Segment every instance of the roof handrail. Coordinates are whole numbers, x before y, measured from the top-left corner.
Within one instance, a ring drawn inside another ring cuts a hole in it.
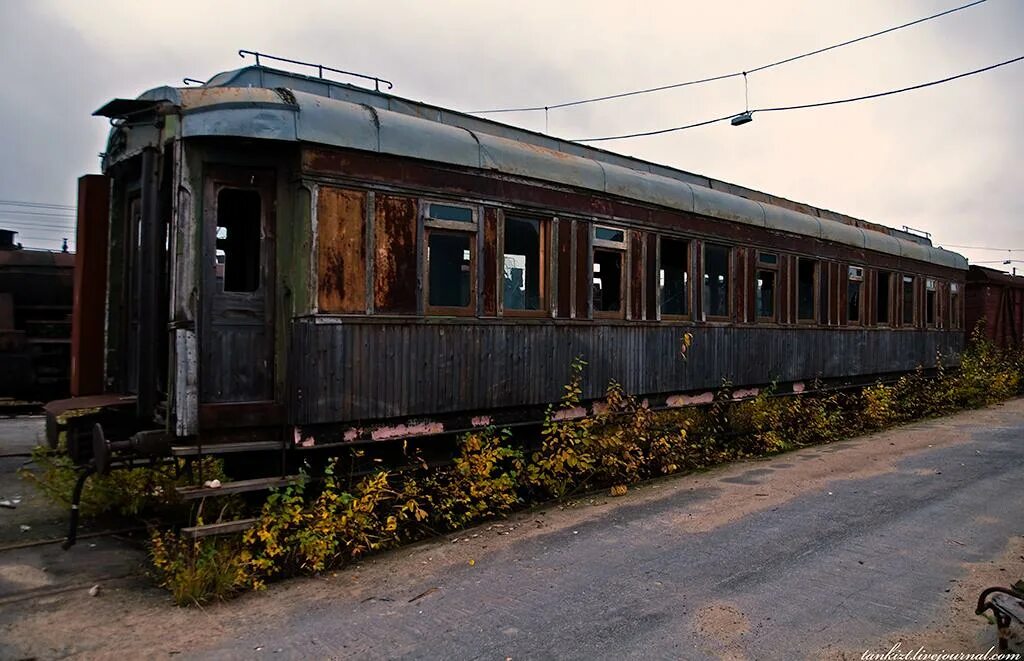
[[[317,69],[319,79],[324,79],[324,71],[336,73],[368,80],[374,81],[375,85],[375,90],[379,92],[381,83],[386,84],[388,89],[393,89],[393,83],[387,80],[377,77],[338,69],[320,64],[301,61],[249,50],[241,49],[237,52],[243,59],[248,55],[254,56],[257,66],[261,66],[260,58],[264,58],[272,60],[310,67]]]

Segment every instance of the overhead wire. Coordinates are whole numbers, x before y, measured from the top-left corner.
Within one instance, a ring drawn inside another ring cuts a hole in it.
[[[907,92],[942,84],[988,71],[1024,60],[1024,55],[981,68],[932,81],[902,88],[876,93],[841,99],[795,105],[755,109],[744,111],[750,115],[757,113],[789,111],[829,106],[868,100]],[[650,136],[685,130],[729,120],[742,113],[732,113],[732,114],[687,125],[641,132],[591,138],[576,138],[574,142],[596,142]]]
[[[976,0],[932,15],[824,47],[789,57],[753,68],[729,73],[676,83],[560,103],[537,106],[515,107],[470,111],[466,114],[491,114],[521,112],[545,111],[639,95],[719,81],[762,71],[880,36],[954,13],[983,3],[988,0]]]

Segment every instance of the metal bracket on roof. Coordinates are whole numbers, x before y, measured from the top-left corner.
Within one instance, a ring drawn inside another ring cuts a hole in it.
[[[374,81],[376,91],[380,92],[380,84],[382,83],[386,85],[388,89],[392,89],[393,85],[390,81],[377,77],[338,69],[315,63],[311,63],[253,51],[241,49],[238,53],[240,57],[244,58],[248,55],[254,56],[257,66],[261,66],[261,58],[309,67],[317,69],[318,77],[324,80],[324,72],[326,71],[368,80]]]

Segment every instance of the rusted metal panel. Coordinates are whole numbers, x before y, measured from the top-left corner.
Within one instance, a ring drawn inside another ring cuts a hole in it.
[[[589,319],[591,316],[593,272],[591,248],[592,228],[589,223],[581,222],[576,224],[575,255],[576,268],[575,273],[575,319]]]
[[[630,318],[636,320],[642,319],[644,312],[644,236],[642,232],[629,231],[629,274],[628,283],[629,291],[628,295]]]
[[[77,235],[74,276],[70,372],[72,396],[96,395],[103,392],[103,372],[104,312],[105,306],[110,179],[103,175],[85,175],[78,179]]]
[[[323,186],[319,190],[317,202],[317,263],[318,307],[321,312],[332,313],[362,313],[366,311],[366,245],[365,228],[367,192]]]
[[[558,224],[556,244],[557,254],[557,317],[562,318],[571,318],[572,306],[572,287],[573,281],[572,274],[574,266],[573,240],[573,223],[568,219],[561,219]]]
[[[482,294],[483,316],[492,317],[497,315],[498,285],[498,222],[499,210],[492,207],[485,207],[483,218],[483,265]]]
[[[588,362],[583,387],[585,398],[601,397],[609,380],[619,380],[629,392],[644,395],[679,393],[720,386],[723,377],[737,386],[754,387],[771,383],[882,374],[933,366],[937,351],[948,357],[963,350],[963,333],[947,331],[891,332],[863,329],[808,330],[762,326],[696,326],[636,322],[611,324],[478,322],[436,323],[364,319],[334,325],[302,320],[293,326],[291,358],[294,380],[290,419],[297,424],[363,421],[544,404],[559,399],[574,356],[581,355]],[[686,362],[679,358],[679,336],[684,328],[695,335]]]
[[[648,232],[646,240],[645,288],[646,292],[645,311],[645,319],[652,321],[659,319],[659,290],[660,286],[659,275],[659,243],[657,234]]]
[[[414,198],[392,195],[376,194],[374,215],[375,248],[374,263],[374,309],[379,313],[416,314],[419,276],[417,270],[417,202]]]

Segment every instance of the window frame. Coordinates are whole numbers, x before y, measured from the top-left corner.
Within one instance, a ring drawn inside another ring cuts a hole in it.
[[[924,289],[924,328],[938,328],[939,308],[938,301],[939,297],[938,292],[938,281],[934,278],[925,278]],[[928,319],[928,310],[929,294],[932,294],[932,311],[931,320]]]
[[[735,246],[730,244],[711,241],[701,241],[701,266],[700,275],[701,297],[701,319],[706,322],[730,322],[732,318],[735,294],[732,282],[735,264]],[[725,316],[707,314],[708,297],[706,294],[704,280],[707,270],[707,249],[709,245],[723,247],[727,249],[726,283],[727,287],[727,307]]]
[[[477,205],[432,199],[421,199],[420,203],[422,211],[423,227],[423,308],[425,316],[476,317],[478,303],[477,252],[477,238],[480,222],[479,210]],[[435,234],[464,235],[469,238],[469,249],[470,255],[469,266],[470,280],[469,303],[464,307],[430,305],[430,237]],[[430,212],[433,204],[470,209],[472,216],[472,222],[439,219],[431,217]]]
[[[629,232],[628,228],[596,223],[592,223],[591,232],[590,261],[590,305],[593,319],[625,319],[628,305],[627,294],[627,281],[629,270],[628,260],[629,256],[628,246]],[[598,310],[594,304],[593,291],[593,280],[594,272],[593,267],[597,263],[595,257],[598,250],[620,253],[619,301],[620,305],[617,311]],[[622,232],[623,236],[622,242],[596,238],[598,229],[605,229]]]
[[[658,252],[657,276],[658,310],[661,319],[669,321],[688,321],[693,319],[693,280],[692,276],[693,266],[693,248],[694,238],[657,234],[658,240],[657,246]],[[685,259],[687,278],[686,304],[687,314],[664,313],[663,287],[660,279],[662,270],[664,252],[662,243],[665,239],[686,244],[686,252]]]
[[[864,326],[864,307],[863,300],[865,276],[864,266],[848,265],[847,268],[845,305],[845,320],[847,326]],[[857,283],[858,291],[858,315],[856,320],[851,319],[849,314],[850,306],[850,299],[849,294],[850,288],[850,284],[855,282]]]
[[[753,288],[754,318],[756,323],[778,323],[779,315],[779,296],[780,272],[779,268],[781,253],[772,251],[768,251],[757,249],[755,259],[755,266],[752,273],[753,279],[752,284]],[[757,293],[757,287],[758,273],[762,271],[772,272],[775,280],[772,307],[772,316],[768,317],[760,315]],[[774,255],[776,259],[774,263],[762,262],[762,254],[769,254]]]
[[[874,325],[878,327],[889,328],[895,327],[893,316],[893,285],[895,272],[890,270],[882,269],[875,269],[875,275],[874,298],[875,321]],[[886,314],[887,318],[885,322],[881,321],[878,314],[880,308],[878,307],[879,299],[880,285],[883,274],[887,275],[888,282],[887,287]]]
[[[950,330],[962,330],[962,321],[960,311],[960,298],[959,283],[955,282],[949,282],[950,326]]]
[[[900,297],[901,305],[899,322],[901,328],[916,328],[918,320],[917,289],[917,276],[913,274],[900,273]],[[906,286],[908,279],[910,284],[911,296],[910,303],[911,319],[908,323],[906,319],[906,313],[908,302],[906,299]]]
[[[819,306],[818,295],[820,271],[820,260],[807,257],[803,257],[797,256],[794,272],[794,309],[796,323],[802,325],[814,325],[818,324],[818,316]],[[800,266],[801,262],[812,262],[813,268],[811,289],[812,291],[812,313],[810,317],[800,317]]]
[[[500,239],[500,244],[495,251],[498,262],[496,266],[497,271],[499,306],[501,316],[540,318],[548,316],[551,308],[551,276],[550,272],[552,219],[532,214],[505,211],[501,216]],[[524,220],[539,222],[539,305],[537,309],[529,309],[507,308],[504,304],[504,288],[503,284],[505,252],[505,234],[506,224],[510,218],[514,220]]]

